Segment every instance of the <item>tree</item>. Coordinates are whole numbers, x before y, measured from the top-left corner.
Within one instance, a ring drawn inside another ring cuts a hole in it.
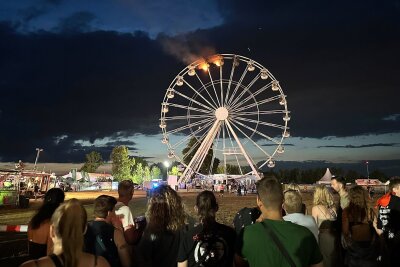
[[[161,172],[160,168],[155,165],[151,167],[151,178],[154,179],[159,179],[161,175]]]
[[[80,171],[89,172],[94,172],[104,163],[102,157],[100,153],[96,151],[89,152],[91,153],[86,154],[86,160],[83,166],[80,170]]]
[[[169,174],[173,175],[178,176],[182,174],[179,170],[177,166],[173,166],[170,171]]]
[[[152,179],[151,174],[151,170],[149,166],[145,166],[144,168],[143,181],[151,181]]]
[[[189,141],[187,145],[182,151],[183,155],[189,154],[183,160],[186,165],[188,165],[192,159],[200,145],[200,144],[195,137],[192,137]],[[210,171],[210,167],[213,160],[213,151],[212,147],[211,147],[208,152],[199,171],[202,173],[209,173]],[[211,172],[215,173],[217,171],[218,165],[220,161],[217,157],[216,159],[215,157]]]
[[[139,164],[136,164],[132,173],[132,180],[134,183],[141,184],[143,183],[145,174],[145,169],[143,167],[142,163],[137,163]]]
[[[112,162],[112,174],[115,179],[120,181],[126,179],[132,179],[131,170],[135,163],[135,160],[130,158],[129,155],[129,151],[127,147],[125,146],[118,146],[113,149],[111,153],[110,158]]]

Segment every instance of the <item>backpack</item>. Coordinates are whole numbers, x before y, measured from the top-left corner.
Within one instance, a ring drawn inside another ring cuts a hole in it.
[[[255,223],[258,218],[261,214],[261,212],[257,207],[251,208],[249,208],[245,207],[238,211],[234,218],[233,223],[235,229],[237,234],[241,233],[240,232],[244,227]]]
[[[225,265],[227,261],[229,248],[227,243],[224,238],[223,238],[217,234],[213,233],[199,233],[192,238],[195,242],[194,255],[194,259],[196,263],[195,267],[211,267],[216,266],[221,267]]]

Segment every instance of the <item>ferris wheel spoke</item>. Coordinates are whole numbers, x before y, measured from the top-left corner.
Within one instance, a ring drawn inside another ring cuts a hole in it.
[[[218,130],[216,142],[215,141],[216,145],[214,149],[213,147],[213,153],[211,163],[209,170],[209,174],[211,175],[213,169],[215,158],[216,152],[215,152],[218,147],[218,145],[220,138],[221,131],[220,128]]]
[[[206,131],[199,139],[197,139],[195,144],[183,155],[182,160],[183,161],[195,150],[193,149],[197,149],[199,145],[200,144],[202,143],[207,133]]]
[[[209,92],[201,79],[198,75],[197,73],[195,74],[202,86],[202,89],[203,87],[205,92],[206,90],[206,92],[210,98],[211,100],[211,101],[215,104],[213,105],[217,107],[218,105],[215,101],[214,99]]]
[[[164,120],[168,121],[169,120],[178,120],[193,119],[197,119],[210,118],[215,117],[212,115],[185,115],[181,116],[176,116],[164,117]]]
[[[232,148],[233,150],[234,148],[234,146],[233,141],[230,134],[229,129],[227,128],[227,132]],[[235,152],[234,155],[236,159],[237,164],[238,164],[241,175],[243,175],[243,172],[237,156]],[[226,125],[225,125],[224,123],[225,127],[227,127]],[[225,167],[226,169],[226,166]]]
[[[285,110],[265,110],[263,111],[258,111],[240,112],[231,112],[230,114],[233,116],[243,116],[258,115],[262,115],[279,114],[283,114],[288,112]]]
[[[227,103],[227,105],[230,105],[232,100],[236,93],[244,78],[247,73],[248,69],[246,68],[242,74],[242,75],[234,90]]]
[[[214,81],[213,79],[210,71],[208,71],[209,76],[210,78],[210,82],[211,80],[212,85],[217,101],[219,105],[218,105],[220,108],[221,104],[221,103],[218,97],[218,96],[215,86]]]
[[[231,121],[231,124],[247,138],[252,143],[259,149],[260,149],[262,153],[264,153],[267,157],[271,157],[269,153],[268,153],[263,149],[251,138],[243,131],[238,127],[236,126],[234,122]]]
[[[266,85],[262,87],[253,93],[252,94],[241,101],[232,106],[232,109],[234,109],[238,107],[238,106],[242,106],[245,103],[251,99],[256,97],[256,96],[264,91],[269,88],[272,84],[272,82],[271,82]]]
[[[234,106],[242,97],[245,93],[249,91],[250,96],[252,94],[249,90],[258,79],[260,76],[260,72],[242,91],[230,105],[230,106]]]
[[[263,137],[276,144],[279,144],[280,142],[273,138],[267,135],[262,133],[255,128],[249,126],[244,124],[239,121],[234,121],[235,123],[240,125],[245,128],[246,128],[251,131],[258,134],[259,135]]]
[[[199,90],[195,90],[190,84],[185,81],[187,80],[184,80],[185,84],[188,85],[189,88],[193,91],[205,101],[209,106],[215,108],[213,109],[217,109],[218,108],[211,103],[202,95],[197,91]]]
[[[209,119],[205,119],[198,121],[194,123],[188,124],[178,128],[168,131],[166,131],[166,134],[169,135],[175,133],[177,133],[190,128],[201,125],[202,124],[211,121],[215,120],[212,118]]]
[[[232,63],[232,67],[230,75],[230,79],[229,79],[227,91],[224,104],[227,105],[227,102],[226,101],[228,98],[231,86],[234,73],[236,65],[235,66],[235,61],[237,60],[235,57]]]
[[[279,100],[281,97],[281,95],[276,95],[278,96],[275,96],[262,100],[258,102],[253,103],[246,106],[239,107],[235,109],[233,109],[234,112],[238,112],[244,110],[257,106],[260,106],[266,103],[273,102],[271,101]]]
[[[175,149],[187,141],[191,138],[196,136],[196,134],[197,134],[206,128],[212,125],[213,121],[211,121],[207,123],[200,128],[199,128],[191,134],[186,137],[182,139],[178,142],[171,146],[172,149]],[[208,130],[204,131],[207,132],[207,131]]]
[[[190,97],[185,95],[185,94],[180,93],[180,92],[175,90],[175,94],[179,95],[188,100],[194,103],[195,103],[200,106],[211,111],[212,110],[214,110],[211,107],[207,106],[204,104]]]
[[[281,125],[272,123],[265,122],[257,120],[250,119],[248,118],[243,118],[238,116],[234,118],[236,119],[247,122],[251,122],[257,124],[259,124],[272,127],[282,129],[286,128],[285,127],[285,125]]]
[[[191,107],[193,106],[188,106],[172,103],[168,103],[169,106],[179,108],[186,110],[191,110],[200,112],[208,114],[211,113],[209,112],[211,111],[202,109]]]
[[[221,106],[225,105],[224,104],[223,90],[222,75],[222,71],[223,65],[221,65],[219,69],[220,69],[220,85],[221,101]]]

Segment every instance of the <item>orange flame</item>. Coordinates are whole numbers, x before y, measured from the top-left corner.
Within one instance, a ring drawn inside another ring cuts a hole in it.
[[[209,67],[209,64],[205,61],[198,65],[198,68],[204,70],[204,71],[208,71]]]

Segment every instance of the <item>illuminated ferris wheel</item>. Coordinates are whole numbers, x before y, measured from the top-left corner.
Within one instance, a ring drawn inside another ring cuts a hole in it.
[[[290,112],[287,108],[287,98],[277,80],[264,66],[249,58],[231,54],[220,54],[196,61],[184,68],[173,80],[166,91],[161,107],[160,127],[163,134],[162,143],[168,146],[168,158],[175,158],[186,167],[179,181],[184,182],[197,173],[205,175],[213,174],[214,163],[218,160],[225,174],[228,166],[235,166],[241,175],[255,175],[259,180],[260,176],[260,169],[266,165],[272,169],[275,165],[275,157],[284,152],[283,140],[290,136],[288,125],[290,118]],[[210,159],[211,155],[211,162],[209,170],[204,171],[203,164]]]

